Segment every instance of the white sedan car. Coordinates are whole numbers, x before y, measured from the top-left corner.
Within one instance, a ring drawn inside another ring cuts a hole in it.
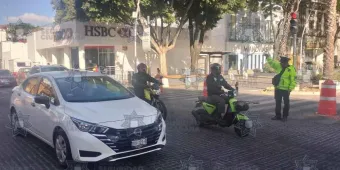
[[[113,161],[144,154],[151,152],[160,150],[166,143],[165,131],[166,127],[165,123],[160,113],[153,107],[142,100],[136,97],[128,90],[119,83],[107,76],[99,73],[90,72],[76,71],[69,71],[74,73],[70,76],[70,72],[48,72],[35,74],[26,79],[21,85],[14,88],[11,98],[10,113],[9,117],[12,123],[17,129],[26,131],[40,139],[55,149],[56,155],[61,166],[67,166],[67,161],[71,160],[81,162]],[[28,119],[24,120],[25,114]],[[24,126],[28,124],[31,126]]]

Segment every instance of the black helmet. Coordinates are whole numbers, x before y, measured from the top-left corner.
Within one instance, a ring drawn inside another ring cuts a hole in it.
[[[290,59],[289,57],[285,56],[280,56],[280,62],[283,63],[288,63]]]
[[[146,72],[147,68],[146,64],[142,63],[138,64],[137,68],[138,72]]]
[[[221,65],[217,63],[213,63],[210,68],[212,73],[217,74],[221,74]]]

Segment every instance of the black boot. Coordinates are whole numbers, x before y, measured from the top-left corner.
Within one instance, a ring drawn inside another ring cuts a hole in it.
[[[287,117],[285,117],[287,116],[283,117],[282,121],[285,122],[287,121]]]
[[[272,120],[281,120],[281,117],[275,116],[272,118],[270,119]]]

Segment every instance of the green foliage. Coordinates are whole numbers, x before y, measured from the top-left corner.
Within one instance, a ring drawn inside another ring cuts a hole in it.
[[[223,15],[227,13],[235,13],[240,9],[242,9],[246,7],[246,0],[195,0],[193,4],[188,13],[188,17],[194,21],[195,21],[195,24],[199,27],[204,30],[210,30],[216,27],[216,25],[220,19],[222,19]]]
[[[89,19],[82,8],[83,4],[84,4],[85,0],[51,0],[51,4],[56,13],[55,16],[55,21],[56,23],[60,23],[70,21],[76,19],[81,21],[85,21]]]
[[[33,26],[32,24],[20,22],[22,21],[20,20],[16,23],[12,23],[8,25],[7,34],[11,36],[10,40],[14,42],[18,42],[21,37],[21,39],[25,37],[29,34],[34,30],[38,29],[40,27]],[[21,35],[17,35],[17,30],[18,30],[21,29],[23,30],[23,34]]]
[[[270,16],[272,10],[273,12],[278,11],[282,8],[285,12],[285,8],[284,8],[287,1],[288,0],[261,0],[263,1],[255,0],[248,0],[248,6],[249,10],[253,12],[262,11],[264,12],[264,16],[266,17]],[[273,16],[274,17],[276,17],[274,13]],[[260,4],[261,2],[261,6]]]

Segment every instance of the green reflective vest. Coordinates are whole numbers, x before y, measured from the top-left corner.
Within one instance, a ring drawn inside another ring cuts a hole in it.
[[[280,79],[280,82],[278,86],[276,87],[275,88],[283,90],[287,90],[291,91],[295,89],[296,85],[296,71],[294,67],[290,65],[290,66],[287,67],[283,73]]]

